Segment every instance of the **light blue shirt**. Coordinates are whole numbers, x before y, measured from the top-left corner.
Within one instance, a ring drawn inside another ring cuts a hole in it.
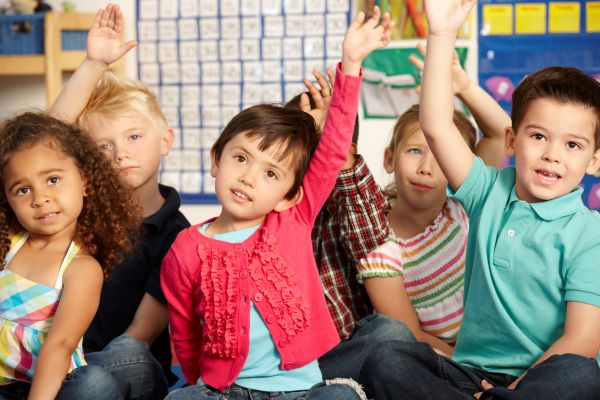
[[[238,385],[246,388],[268,392],[283,391],[294,391],[307,390],[316,384],[322,382],[322,375],[317,360],[297,369],[287,370],[280,369],[281,359],[266,324],[259,313],[253,302],[251,302],[250,317],[249,340],[250,344],[248,356],[242,369],[235,382]],[[246,229],[214,235],[212,239],[235,243],[241,243],[253,234],[260,226],[255,226]],[[202,235],[210,224],[205,224],[198,229]]]
[[[571,301],[586,303],[600,307],[600,215],[590,210],[582,203],[580,188],[558,198],[538,203],[528,203],[518,199],[515,190],[515,169],[511,167],[499,171],[483,164],[482,160],[476,157],[472,168],[463,184],[453,195],[450,188],[448,193],[462,203],[470,218],[470,226],[465,275],[465,298],[464,317],[453,357],[459,363],[483,370],[519,376],[533,364],[564,332],[566,302]]]

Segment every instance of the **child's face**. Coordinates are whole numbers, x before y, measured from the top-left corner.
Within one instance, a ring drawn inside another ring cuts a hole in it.
[[[517,175],[516,182],[516,191],[519,199],[532,203],[557,198],[570,192],[578,186],[586,172],[591,175],[597,170],[600,160],[600,153],[594,150],[596,117],[592,111],[579,104],[569,103],[563,104],[550,99],[539,99],[532,102],[524,116],[516,134],[511,129],[507,129],[506,140],[507,153],[515,158]]]
[[[78,218],[82,210],[86,183],[73,159],[51,148],[47,141],[43,141],[30,148],[20,150],[11,157],[3,169],[4,189],[6,197],[21,226],[29,232],[32,237],[38,236],[55,237],[66,235],[70,238],[74,234]]]
[[[143,192],[148,188],[156,187],[158,183],[158,173],[161,157],[169,153],[173,138],[172,130],[166,129],[160,131],[151,119],[135,115],[109,117],[98,113],[94,113],[88,116],[87,129],[92,139],[98,144],[100,149],[110,160],[114,162],[121,175],[133,190],[138,193]]]
[[[407,133],[396,146],[395,152],[386,149],[384,164],[386,171],[394,174],[397,196],[397,201],[403,202],[409,207],[415,210],[426,210],[441,207],[446,199],[446,189],[447,181],[432,153],[420,128],[416,127],[414,133]]]
[[[241,132],[225,145],[220,160],[216,160],[213,152],[212,157],[211,175],[216,179],[215,187],[217,196],[222,206],[222,212],[221,217],[234,225],[236,230],[261,224],[268,213],[272,211],[283,211],[298,203],[301,197],[302,189],[292,200],[284,198],[294,183],[295,173],[291,163],[287,160],[279,161],[276,154],[277,144],[262,152],[259,148],[260,138],[251,138]]]

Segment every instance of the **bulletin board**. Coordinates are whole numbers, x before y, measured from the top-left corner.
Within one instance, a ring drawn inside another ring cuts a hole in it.
[[[514,89],[527,74],[545,67],[555,65],[576,67],[600,80],[600,1],[586,1],[492,0],[480,0],[478,4],[479,34],[478,50],[479,66],[479,82],[499,103],[509,113],[511,108],[511,99]],[[600,209],[600,176],[586,176],[582,185],[584,189],[584,200],[591,209]]]
[[[176,139],[170,155],[164,158],[160,173],[160,182],[178,189],[184,203],[218,203],[214,191],[214,182],[210,174],[210,148],[228,121],[244,108],[261,103],[283,103],[305,90],[302,79],[311,78],[313,67],[323,71],[326,66],[334,66],[341,57],[341,43],[350,20],[351,0],[137,0],[138,77],[156,92],[169,125],[174,129]]]

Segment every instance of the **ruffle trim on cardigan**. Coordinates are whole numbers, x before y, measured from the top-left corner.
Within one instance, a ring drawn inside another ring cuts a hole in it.
[[[202,266],[200,287],[206,302],[204,321],[204,351],[219,358],[236,358],[238,354],[238,341],[239,285],[239,266],[236,259],[236,253],[219,249],[210,249],[200,243],[197,248],[199,258]],[[253,249],[245,249],[248,260],[248,272],[256,287],[271,307],[277,323],[284,333],[288,340],[297,335],[309,326],[310,307],[303,300],[295,274],[283,261],[277,253],[277,239],[262,226]]]
[[[307,303],[303,301],[298,283],[293,270],[288,267],[279,256],[276,249],[277,239],[263,227],[249,260],[249,273],[257,288],[264,296],[272,309],[277,323],[289,340],[310,326],[309,320],[310,309]]]

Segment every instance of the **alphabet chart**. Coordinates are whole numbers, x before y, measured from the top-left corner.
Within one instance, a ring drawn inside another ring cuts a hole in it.
[[[138,77],[156,92],[169,125],[174,129],[176,139],[170,154],[164,158],[160,173],[160,181],[179,190],[183,203],[215,203],[214,182],[210,174],[210,148],[228,121],[243,109],[259,103],[273,103],[282,104],[304,90],[303,79],[312,77],[313,67],[323,71],[326,66],[334,66],[341,57],[341,44],[351,17],[351,0],[137,0]]]

